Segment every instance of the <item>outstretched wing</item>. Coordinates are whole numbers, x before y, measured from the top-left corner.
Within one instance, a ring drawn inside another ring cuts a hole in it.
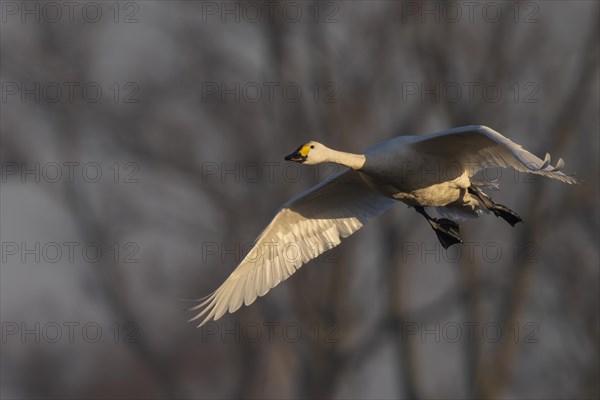
[[[550,165],[551,158],[549,154],[542,160],[499,133],[488,127],[476,125],[456,128],[445,131],[416,140],[411,145],[414,149],[423,154],[427,154],[460,163],[464,169],[468,171],[470,176],[485,168],[496,166],[507,168],[511,167],[519,171],[546,176],[569,184],[578,183],[573,177],[566,175],[560,171],[565,164],[561,158],[554,167]]]
[[[353,170],[346,170],[317,185],[284,204],[270,223],[257,239],[254,246],[240,264],[219,288],[201,303],[190,310],[201,310],[191,321],[203,318],[200,327],[211,319],[218,320],[226,311],[233,312],[240,308],[242,303],[249,305],[295,272],[299,267],[340,243],[342,238],[348,237],[362,227],[368,219],[381,214],[393,206],[396,201],[379,194],[366,185],[358,173]]]

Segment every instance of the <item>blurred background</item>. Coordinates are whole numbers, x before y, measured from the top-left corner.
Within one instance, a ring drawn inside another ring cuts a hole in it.
[[[599,398],[599,46],[600,8],[596,1],[459,2],[367,1],[322,2],[120,1],[75,2],[5,1],[1,3],[1,245],[1,398],[426,398]],[[583,182],[574,186],[499,170],[484,171],[482,179],[499,180],[502,190],[489,195],[519,213],[526,222],[513,227],[490,215],[462,224],[463,246],[444,250],[420,215],[400,204],[252,304],[200,329],[189,323],[188,300],[210,294],[228,276],[283,202],[336,172],[336,166],[309,167],[283,162],[283,157],[311,138],[337,149],[358,152],[396,135],[429,133],[467,124],[489,125],[541,157],[547,152],[566,161],[565,170]]]

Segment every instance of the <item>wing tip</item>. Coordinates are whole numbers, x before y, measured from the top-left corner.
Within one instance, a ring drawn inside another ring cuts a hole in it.
[[[551,155],[548,153],[546,153],[541,165],[537,165],[534,163],[524,163],[525,166],[531,173],[543,175],[563,182],[569,184],[581,184],[572,174],[568,175],[562,172],[563,167],[564,169],[565,163],[561,157],[553,167],[551,164]]]

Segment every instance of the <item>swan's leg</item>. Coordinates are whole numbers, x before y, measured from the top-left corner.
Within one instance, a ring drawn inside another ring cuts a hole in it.
[[[497,217],[501,217],[512,226],[519,222],[522,222],[522,220],[517,213],[511,210],[507,207],[503,205],[494,203],[489,196],[483,193],[480,189],[475,186],[471,185],[468,189],[468,193],[478,198],[486,208],[494,213]]]
[[[426,218],[429,223],[434,230],[440,242],[445,249],[454,244],[463,243],[460,237],[459,230],[460,228],[458,224],[446,218],[436,219],[429,216],[422,206],[416,206],[415,210]]]

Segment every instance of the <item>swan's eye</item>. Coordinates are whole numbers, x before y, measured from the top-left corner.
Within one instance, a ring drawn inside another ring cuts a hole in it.
[[[314,145],[311,145],[311,149],[314,149]]]

